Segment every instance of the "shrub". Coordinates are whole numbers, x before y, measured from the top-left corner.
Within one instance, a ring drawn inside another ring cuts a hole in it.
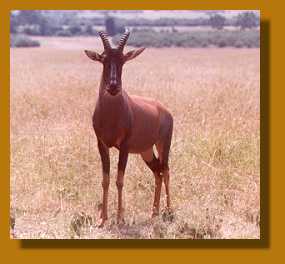
[[[221,40],[217,42],[217,46],[221,48],[224,47],[228,46],[227,45],[226,41],[225,40]]]
[[[73,36],[72,35],[72,34],[69,30],[65,29],[66,30],[60,30],[56,32],[56,36],[69,37]]]
[[[241,41],[239,40],[234,43],[234,47],[239,48],[240,48],[244,47],[244,43]]]
[[[41,35],[41,33],[39,27],[33,26],[34,27],[28,26],[30,27],[24,27],[23,29],[23,33],[29,35]]]
[[[85,29],[85,34],[91,36],[96,35],[96,31],[94,30],[93,29],[92,25],[87,25]]]
[[[69,28],[69,32],[73,35],[80,35],[82,32],[81,27],[76,25],[71,26]]]
[[[10,47],[38,47],[40,46],[40,42],[36,40],[34,40],[24,35],[11,35],[10,38]]]

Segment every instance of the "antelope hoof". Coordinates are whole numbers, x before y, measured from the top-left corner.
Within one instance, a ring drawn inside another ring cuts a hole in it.
[[[159,211],[158,210],[154,210],[152,213],[151,219],[152,218],[154,218],[159,216]]]
[[[121,219],[117,219],[117,225],[120,227],[124,225],[125,223],[125,222],[124,218],[119,218]]]
[[[107,219],[100,218],[97,222],[96,225],[96,227],[101,228],[103,228],[105,223]]]
[[[118,225],[122,225],[126,223],[125,222],[123,215],[119,215],[118,217],[117,215],[117,223]]]
[[[167,207],[162,211],[162,220],[165,222],[173,222],[175,215],[174,217],[174,212],[171,208]]]

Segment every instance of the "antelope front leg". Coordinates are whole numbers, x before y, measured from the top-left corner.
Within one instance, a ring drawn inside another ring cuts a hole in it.
[[[124,211],[122,197],[122,193],[124,182],[124,175],[128,157],[128,149],[126,144],[122,144],[120,148],[119,157],[118,167],[118,171],[116,183],[118,191],[118,204],[117,219],[117,223],[125,222],[124,221],[124,217],[123,215]]]
[[[103,195],[103,202],[100,216],[100,220],[98,226],[99,227],[103,227],[104,223],[108,218],[107,210],[108,202],[108,192],[110,181],[110,163],[109,150],[98,138],[98,147],[102,163],[103,177],[102,181]]]

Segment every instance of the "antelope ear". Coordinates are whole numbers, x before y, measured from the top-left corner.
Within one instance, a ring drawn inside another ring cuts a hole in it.
[[[124,58],[125,62],[133,59],[143,52],[145,49],[146,48],[141,48],[127,52],[124,56]]]
[[[102,62],[103,61],[103,57],[101,55],[96,52],[88,50],[84,50],[85,53],[91,60],[98,61]]]

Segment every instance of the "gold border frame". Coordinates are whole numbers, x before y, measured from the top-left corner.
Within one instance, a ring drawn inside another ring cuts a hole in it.
[[[243,260],[254,261],[267,260],[282,248],[275,243],[273,248],[272,235],[282,229],[281,222],[275,219],[276,226],[272,230],[273,224],[269,221],[272,217],[272,199],[278,204],[277,195],[281,197],[282,185],[275,184],[274,194],[272,190],[272,185],[269,185],[269,175],[272,171],[270,160],[272,147],[269,143],[272,139],[269,127],[272,122],[270,111],[272,106],[271,101],[271,86],[272,80],[270,76],[271,68],[271,29],[272,13],[282,11],[278,7],[273,11],[273,7],[264,1],[245,1],[231,2],[223,0],[215,3],[211,1],[188,2],[176,1],[167,5],[161,1],[151,2],[146,1],[138,3],[130,0],[110,1],[103,3],[92,3],[85,0],[78,2],[59,0],[55,2],[51,1],[7,1],[1,4],[0,12],[2,19],[2,39],[0,52],[1,74],[1,94],[0,98],[1,116],[1,135],[0,139],[1,149],[1,174],[2,178],[1,191],[1,214],[2,222],[0,226],[2,250],[11,261],[27,260],[32,255],[40,257],[42,262],[50,262],[55,255],[57,261],[77,261],[79,256],[81,261],[88,257],[94,257],[95,261],[99,259],[103,260],[108,259],[127,261],[122,257],[127,254],[129,258],[141,256],[140,261],[150,259],[164,261],[177,260],[184,257],[189,257],[193,260],[203,260],[214,261],[214,256],[218,257],[218,261],[222,262],[230,257],[232,262],[239,262]],[[9,14],[12,9],[260,9],[262,15],[261,36],[261,165],[261,240],[130,240],[119,241],[115,240],[27,240],[9,240],[9,126],[9,46]],[[95,249],[88,252],[84,249]],[[279,231],[280,239],[283,233]],[[274,205],[275,210],[278,205]],[[275,177],[277,173],[275,169]]]

